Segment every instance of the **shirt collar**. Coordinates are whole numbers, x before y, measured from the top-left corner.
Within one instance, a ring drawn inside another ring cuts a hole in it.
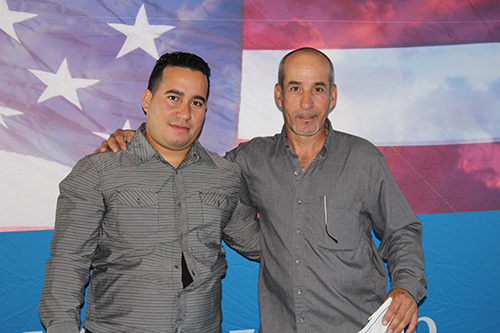
[[[163,159],[161,155],[149,142],[144,135],[146,126],[143,122],[138,128],[133,138],[129,144],[130,150],[133,151],[136,158],[136,162],[138,165],[146,162],[155,157]],[[214,167],[217,167],[217,165],[210,155],[210,154],[199,142],[197,138],[192,144],[191,148],[182,161],[178,168],[182,168],[199,161],[203,162]]]
[[[201,162],[217,168],[217,165],[213,159],[208,151],[200,143],[197,138],[193,143],[189,152],[188,152],[179,166],[179,168],[185,167],[193,163]]]

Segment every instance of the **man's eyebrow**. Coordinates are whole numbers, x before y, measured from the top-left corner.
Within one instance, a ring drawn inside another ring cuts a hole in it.
[[[203,103],[206,103],[206,101],[205,97],[198,95],[193,96],[194,99],[197,99],[203,101]]]
[[[287,83],[287,85],[300,85],[303,83],[301,82],[292,80]],[[327,84],[325,82],[319,81],[321,82],[316,82],[315,84],[316,86],[320,86],[327,87]]]
[[[184,96],[184,93],[180,91],[175,89],[172,89],[167,91],[166,90],[165,95],[169,94],[173,94],[181,96]]]
[[[319,86],[327,87],[327,84],[325,82],[321,81],[320,82],[316,82],[316,85]]]
[[[185,96],[185,93],[181,91],[174,89],[172,89],[165,92],[165,95],[170,94],[174,94],[180,96]],[[203,101],[203,103],[206,103],[206,98],[200,95],[196,95],[192,97],[194,98],[192,99],[197,99]]]

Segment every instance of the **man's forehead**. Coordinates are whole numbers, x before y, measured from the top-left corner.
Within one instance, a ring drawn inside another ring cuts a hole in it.
[[[174,66],[167,66],[163,71],[161,83],[164,85],[176,85],[182,82],[193,82],[200,83],[208,89],[208,80],[205,74],[200,71],[191,69],[186,67]]]
[[[312,79],[314,84],[327,86],[330,82],[331,70],[328,60],[324,58],[324,56],[315,52],[310,52],[302,51],[291,55],[286,60],[283,67],[283,72],[284,84],[290,85],[291,84],[303,84],[306,80],[309,84]]]
[[[167,76],[169,72],[176,72],[181,73],[179,72],[190,73],[195,73],[201,75],[206,79],[206,75],[202,72],[201,71],[192,69],[187,67],[178,66],[174,66],[168,65],[170,66],[166,66],[163,70],[163,77],[169,77]],[[177,74],[176,78],[177,77],[181,77],[186,75],[185,74],[183,75]]]

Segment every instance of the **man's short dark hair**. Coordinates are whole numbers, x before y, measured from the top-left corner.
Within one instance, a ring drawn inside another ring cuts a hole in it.
[[[208,84],[206,100],[208,99],[210,88],[210,78],[211,70],[207,63],[200,57],[192,53],[178,52],[174,52],[172,53],[165,53],[158,59],[149,78],[148,89],[154,94],[162,82],[163,72],[166,67],[179,67],[188,68],[194,71],[198,71],[202,73],[206,76]]]

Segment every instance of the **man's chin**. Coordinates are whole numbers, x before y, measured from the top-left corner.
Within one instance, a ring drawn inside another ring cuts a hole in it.
[[[293,131],[294,131],[295,134],[305,136],[312,136],[318,133],[320,129],[319,127],[312,129],[308,129],[306,128],[302,129],[298,129],[294,127]]]

